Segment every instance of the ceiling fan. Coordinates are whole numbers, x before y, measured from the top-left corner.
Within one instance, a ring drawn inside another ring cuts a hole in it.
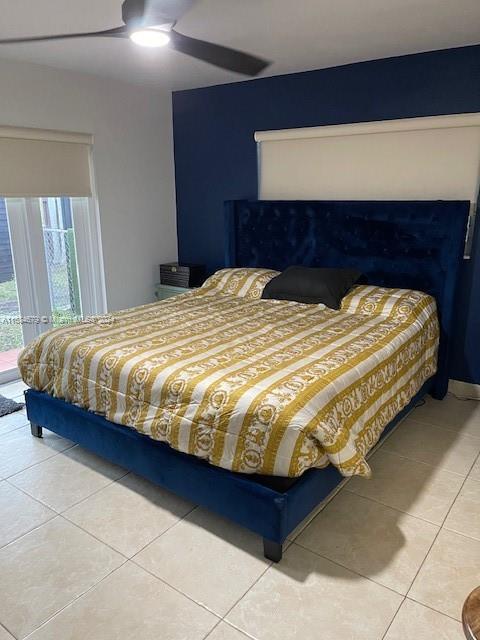
[[[177,22],[198,0],[125,0],[122,4],[122,17],[124,25],[105,30],[88,32],[49,35],[45,36],[20,37],[0,40],[0,44],[13,44],[79,38],[106,37],[129,38],[137,44],[149,47],[157,47],[167,45],[177,51],[224,69],[250,76],[256,76],[271,63],[267,61],[240,51],[183,35],[174,29]]]

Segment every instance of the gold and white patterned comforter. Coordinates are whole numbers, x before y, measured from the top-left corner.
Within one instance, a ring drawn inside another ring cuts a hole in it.
[[[19,364],[23,380],[31,387],[105,416],[108,420],[131,427],[156,440],[166,441],[175,449],[203,458],[215,465],[238,472],[297,477],[310,467],[323,467],[332,462],[344,475],[370,475],[365,457],[391,419],[407,404],[427,379],[435,373],[439,330],[434,299],[416,291],[384,289],[364,286],[352,289],[338,311],[294,302],[252,299],[213,291],[207,287],[163,301],[115,313],[111,324],[86,322],[51,330],[27,346],[20,357]]]

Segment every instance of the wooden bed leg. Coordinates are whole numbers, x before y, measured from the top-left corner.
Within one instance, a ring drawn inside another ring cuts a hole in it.
[[[36,437],[41,438],[42,436],[42,427],[36,424],[31,422],[30,424],[31,434]]]
[[[275,542],[269,540],[265,538],[263,538],[264,557],[276,563],[280,562],[282,558],[283,549],[282,544]]]

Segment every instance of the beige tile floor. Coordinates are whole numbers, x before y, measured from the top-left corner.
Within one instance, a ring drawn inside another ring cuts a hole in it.
[[[43,440],[31,438],[24,411],[0,419],[0,640],[31,638],[35,640],[198,640],[326,640],[341,638],[345,640],[461,640],[460,608],[469,591],[480,583],[480,403],[448,397],[441,403],[430,399],[411,414],[371,457],[372,480],[352,479],[294,538],[278,566],[263,559],[260,538],[99,458],[45,430]],[[0,388],[1,394],[20,398],[24,385],[16,383]]]

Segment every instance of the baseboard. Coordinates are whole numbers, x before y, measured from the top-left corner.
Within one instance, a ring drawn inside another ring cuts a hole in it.
[[[20,375],[19,371],[17,367],[4,371],[0,372],[0,385],[6,384],[20,380]]]
[[[480,400],[480,385],[478,384],[468,383],[461,381],[449,379],[448,391],[460,398]]]

